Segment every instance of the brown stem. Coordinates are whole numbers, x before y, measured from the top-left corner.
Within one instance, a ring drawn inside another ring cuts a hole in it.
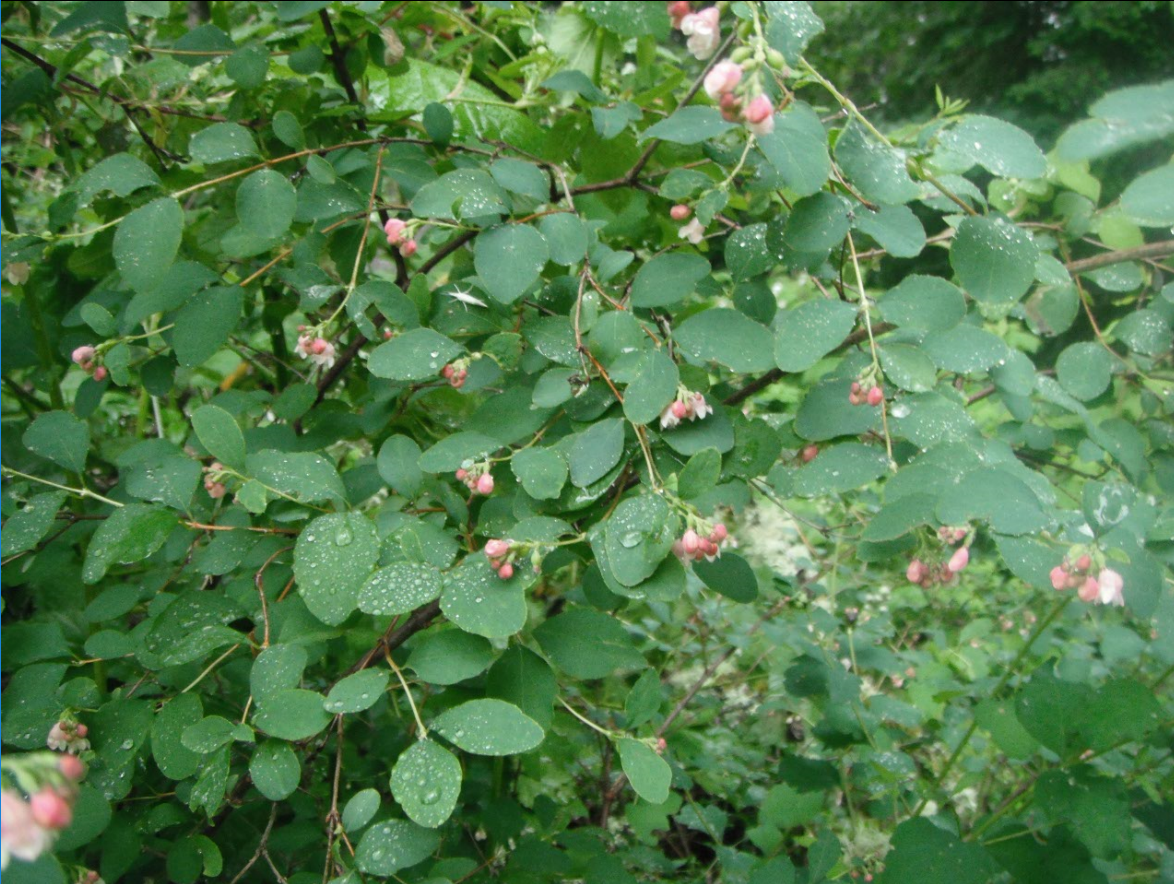
[[[1071,273],[1081,273],[1102,267],[1134,260],[1161,258],[1170,255],[1174,254],[1174,240],[1149,243],[1129,249],[1113,251],[1082,259],[1066,262],[1065,267]]]

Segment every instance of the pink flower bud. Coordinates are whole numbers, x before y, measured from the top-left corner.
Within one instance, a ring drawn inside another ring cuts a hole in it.
[[[76,735],[81,738],[85,738],[88,734],[88,727],[85,725],[80,723],[76,725],[75,730]]]
[[[859,381],[853,381],[850,387],[850,391],[853,393],[861,393],[863,390],[862,386]]]
[[[29,802],[33,818],[42,828],[58,831],[67,827],[72,819],[72,809],[69,803],[53,788],[46,786],[32,796]]]
[[[1082,571],[1087,571],[1091,565],[1091,559],[1089,555],[1085,554],[1077,558],[1076,565],[1077,570]]]
[[[701,543],[701,539],[697,532],[690,528],[683,533],[682,540],[684,550],[691,555],[697,552]]]
[[[674,541],[672,548],[672,553],[677,557],[682,559],[686,557],[686,554],[683,543],[680,539]]]
[[[884,395],[883,388],[874,385],[868,392],[866,398],[868,405],[875,407],[881,404],[884,399]]]
[[[508,580],[512,578],[514,574],[514,567],[508,562],[501,565],[500,569],[498,569],[498,576],[504,580]]]
[[[656,750],[655,750],[658,754],[662,754],[667,748],[667,741],[662,737],[657,737]]]
[[[1083,583],[1078,590],[1078,595],[1081,600],[1087,603],[1091,603],[1097,601],[1100,593],[1100,585],[1096,578],[1089,576]]]
[[[752,99],[747,105],[743,114],[747,122],[753,124],[760,124],[773,115],[774,109],[772,102],[765,94],[759,94]]]
[[[86,345],[77,347],[72,351],[71,358],[74,363],[84,368],[95,358],[96,352],[95,347]]]
[[[927,571],[926,566],[918,559],[913,559],[908,566],[906,573],[907,580],[912,583],[920,583],[925,576]]]
[[[449,364],[442,367],[441,373],[444,378],[452,378],[455,372],[454,365]]]
[[[689,409],[686,403],[679,400],[673,402],[671,407],[672,415],[679,420],[685,418],[688,414]]]
[[[709,538],[716,543],[722,543],[728,536],[728,528],[722,523],[716,523]]]
[[[1068,575],[1062,566],[1057,566],[1050,570],[1050,580],[1052,585],[1055,590],[1060,591],[1065,590],[1068,586]]]
[[[856,406],[862,405],[865,401],[863,395],[854,391],[849,393],[849,401],[851,405]]]
[[[59,757],[57,761],[57,766],[60,773],[69,779],[74,781],[78,781],[85,775],[86,769],[86,765],[75,755],[67,754]]]
[[[508,553],[510,546],[507,541],[500,539],[492,539],[487,542],[484,549],[487,556],[491,558],[498,558]]]
[[[409,257],[415,254],[418,248],[417,240],[413,239],[409,239],[400,246],[400,252],[403,257]]]
[[[391,329],[384,329],[382,335],[385,340],[390,340],[393,336]]]
[[[393,218],[388,220],[384,226],[384,230],[389,245],[398,245],[402,240],[404,232],[407,226],[405,222],[397,218]]]
[[[463,481],[468,477],[468,471],[463,468],[458,468],[455,475],[458,480]]]
[[[957,573],[963,570],[967,565],[969,561],[969,548],[964,546],[957,549],[951,557],[947,565],[947,570],[952,573]]]
[[[668,13],[672,21],[672,27],[675,29],[680,29],[682,19],[691,13],[691,3],[686,0],[671,0],[666,4]]]
[[[732,92],[741,80],[743,73],[741,65],[731,61],[722,61],[715,65],[704,78],[704,89],[712,100],[719,100],[722,95]]]
[[[205,488],[209,496],[213,499],[220,499],[224,497],[227,491],[226,487],[223,483],[207,480],[205,483]]]
[[[330,346],[330,343],[324,339],[319,337],[314,339],[311,343],[309,348],[311,353],[319,355],[325,353]]]
[[[808,463],[815,459],[819,452],[818,446],[812,444],[803,448],[801,454],[801,459],[804,463]]]
[[[676,204],[670,208],[670,216],[673,220],[680,221],[687,219],[690,215],[692,210],[688,205],[680,204]]]
[[[476,487],[478,492],[485,496],[492,494],[495,486],[494,480],[491,474],[486,473],[478,477]]]
[[[99,366],[94,369],[92,376],[94,380],[100,382],[106,379],[108,372],[106,366]]]

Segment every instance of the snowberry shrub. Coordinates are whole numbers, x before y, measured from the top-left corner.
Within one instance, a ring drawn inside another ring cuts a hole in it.
[[[1174,452],[1171,346],[1174,166],[1136,164],[1170,146],[1174,83],[1130,87],[1103,97],[1052,146],[942,96],[935,118],[888,132],[819,73],[821,22],[807,3],[102,3],[4,4],[3,850],[15,882],[649,880],[950,882],[1157,879],[1171,870]]]

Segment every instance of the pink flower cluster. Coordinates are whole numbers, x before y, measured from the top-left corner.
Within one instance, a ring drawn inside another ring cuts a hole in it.
[[[515,572],[510,558],[511,546],[510,541],[502,539],[491,539],[486,544],[484,550],[491,566],[502,580],[511,579]]]
[[[94,346],[84,345],[76,348],[72,351],[71,360],[80,367],[96,381],[102,381],[107,377],[108,372],[105,366],[96,363],[97,350]]]
[[[76,755],[90,749],[90,743],[87,738],[88,730],[86,725],[67,719],[61,719],[53,725],[47,737],[47,745],[50,750],[62,751]]]
[[[418,245],[414,238],[406,238],[408,224],[397,218],[390,218],[383,227],[389,246],[398,246],[402,256],[406,258],[416,253]]]
[[[327,368],[331,367],[335,362],[336,350],[334,344],[315,334],[305,333],[305,326],[299,327],[300,334],[295,348],[295,353],[302,358],[311,360],[315,365]]]
[[[873,407],[879,406],[884,400],[885,396],[883,386],[873,385],[866,389],[857,381],[853,381],[850,391],[849,402],[855,406],[866,404]]]
[[[1109,568],[1101,568],[1095,578],[1092,574],[1093,562],[1091,556],[1085,553],[1073,560],[1067,559],[1050,571],[1050,578],[1053,588],[1059,591],[1076,588],[1079,599],[1085,602],[1105,605],[1124,606],[1123,577],[1116,571]]]
[[[969,547],[963,546],[958,548],[944,564],[931,565],[918,558],[912,559],[907,567],[906,578],[912,583],[928,588],[934,585],[950,583],[957,574],[966,568],[970,560]]]
[[[464,483],[471,492],[485,496],[492,494],[495,484],[494,480],[487,467],[481,469],[460,467],[455,474],[458,480]]]
[[[71,754],[58,759],[56,771],[46,778],[47,782],[26,800],[16,789],[6,788],[0,790],[0,869],[6,869],[13,857],[31,863],[52,846],[59,833],[71,824],[74,804],[77,794],[77,781],[85,774],[85,765]]]
[[[468,373],[466,368],[458,366],[454,364],[448,364],[442,369],[441,374],[449,383],[454,389],[460,389],[464,384]]]
[[[225,469],[221,463],[217,462],[213,462],[207,469],[208,474],[204,481],[204,487],[209,496],[214,499],[220,499],[224,497],[227,491],[226,486],[220,481],[221,475]]]
[[[662,411],[659,422],[661,429],[671,429],[677,426],[684,420],[696,420],[703,419],[713,412],[713,408],[709,404],[702,393],[682,390],[674,401]]]
[[[674,29],[680,30],[687,38],[686,45],[692,55],[699,60],[709,59],[717,50],[721,41],[719,20],[720,12],[715,5],[693,13],[691,4],[685,0],[667,3],[667,9]]]
[[[673,553],[683,561],[704,559],[711,561],[720,556],[721,547],[731,541],[727,527],[722,523],[715,523],[706,537],[691,527],[685,531],[681,538],[674,542],[672,549]]]
[[[769,97],[759,91],[746,102],[747,95],[738,93],[736,89],[743,79],[744,70],[741,64],[726,60],[715,65],[704,78],[704,88],[709,97],[717,102],[723,117],[730,122],[742,121],[756,135],[766,135],[774,130],[774,107]]]

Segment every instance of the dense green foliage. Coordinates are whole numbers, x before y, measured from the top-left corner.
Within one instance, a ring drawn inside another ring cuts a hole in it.
[[[1173,80],[1056,101],[1075,122],[1047,144],[1009,123],[943,101],[936,115],[885,133],[822,72],[825,47],[860,39],[844,23],[826,28],[807,2],[660,3],[128,2],[3,4],[3,837],[9,882],[366,882],[719,881],[746,884],[1174,881],[1174,483]],[[907,79],[920,100],[935,84]]]

